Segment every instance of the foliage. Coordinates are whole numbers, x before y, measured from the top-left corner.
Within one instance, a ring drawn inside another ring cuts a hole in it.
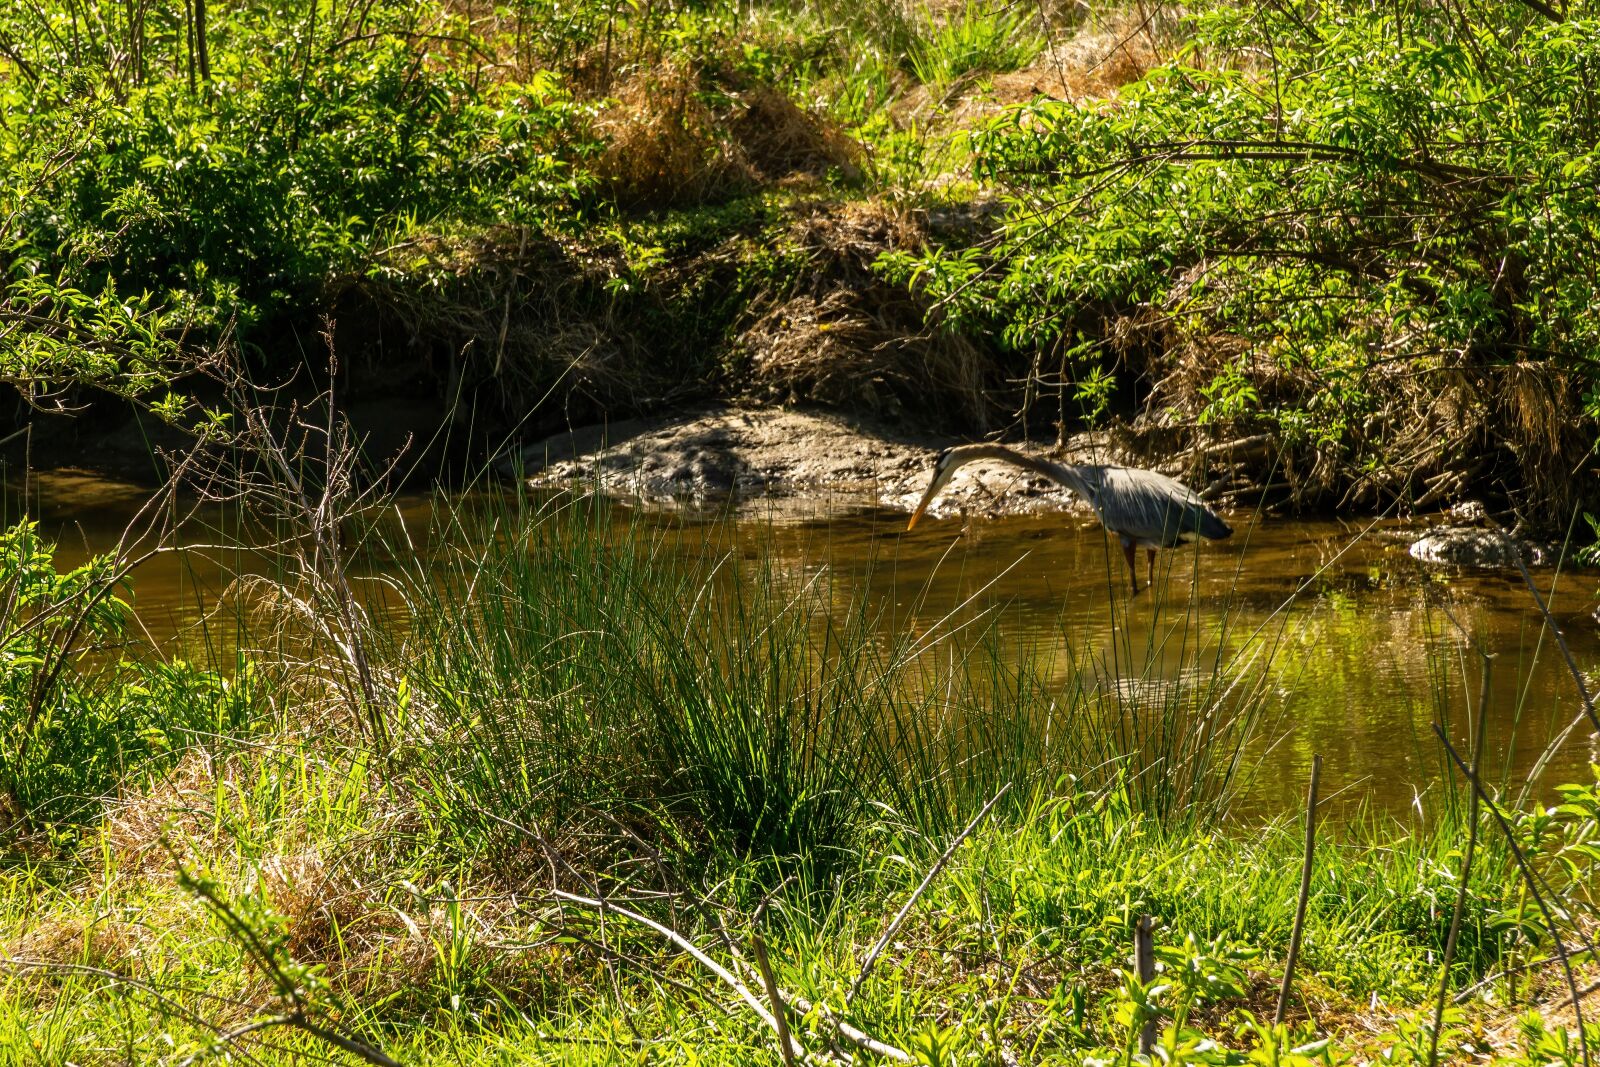
[[[1011,208],[992,257],[957,249],[887,259],[891,276],[917,279],[964,329],[996,328],[1015,350],[1048,354],[1093,344],[1098,365],[1164,378],[1151,397],[1178,418],[1270,431],[1324,473],[1322,489],[1392,487],[1465,456],[1503,448],[1517,458],[1534,508],[1561,521],[1582,493],[1545,472],[1580,459],[1595,440],[1599,337],[1589,308],[1600,222],[1586,179],[1600,158],[1591,84],[1600,34],[1589,4],[1572,5],[1558,22],[1519,5],[1375,7],[1356,3],[1286,6],[1213,3],[1195,8],[1184,51],[1109,101],[1034,100],[973,133],[979,173],[1009,193]],[[1402,441],[1426,458],[1388,470]]]
[[[1583,517],[1595,540],[1590,544],[1580,547],[1575,555],[1576,562],[1583,566],[1600,566],[1600,519],[1585,511]]]
[[[258,656],[225,675],[139,646],[120,562],[101,558],[65,571],[29,524],[0,537],[0,757],[9,859],[0,880],[0,1062],[311,1060],[349,1033],[413,1062],[779,1062],[747,1008],[666,942],[615,912],[632,907],[738,970],[751,933],[767,937],[779,986],[811,1001],[792,1022],[813,1049],[836,1013],[931,1064],[1131,1062],[1147,1019],[1167,1062],[1346,1063],[1345,1038],[1261,1018],[1292,923],[1299,840],[1284,824],[1234,821],[1235,772],[1256,723],[1259,678],[1229,674],[1188,615],[1121,627],[1112,649],[1090,640],[1004,655],[981,612],[909,634],[827,584],[708,545],[687,549],[593,496],[535,503],[470,497],[419,538],[356,536],[386,578],[340,628],[317,624],[287,589]],[[170,7],[44,2],[0,11],[0,230],[10,266],[0,304],[0,376],[46,406],[83,382],[149,396],[194,340],[262,339],[357,279],[460,297],[479,337],[504,336],[514,294],[548,289],[559,313],[575,311],[570,277],[531,270],[533,247],[584,279],[582,313],[608,325],[629,316],[684,347],[714,349],[762,289],[784,293],[818,270],[814,248],[772,239],[784,220],[772,195],[628,203],[595,169],[608,148],[686,134],[691,162],[737,157],[731,126],[770,85],[824,105],[876,142],[872,179],[913,185],[932,167],[922,136],[889,113],[913,77],[945,92],[1033,57],[1031,13],[972,5],[933,19],[896,0],[763,6],[520,0],[477,12],[390,3],[280,7],[241,2]],[[1595,417],[1592,200],[1594,21],[1582,2],[1559,24],[1524,9],[1338,4],[1197,5],[1190,49],[1108,102],[1034,101],[977,131],[977,176],[1011,197],[999,235],[945,227],[942,246],[886,258],[884,272],[939,301],[949,329],[999,333],[1024,365],[1056,367],[1087,420],[1123,410],[1140,372],[1162,369],[1169,415],[1215,429],[1268,429],[1333,483],[1380,484],[1407,433],[1439,453],[1490,440],[1525,463],[1584,454]],[[1485,812],[1474,878],[1460,887],[1459,825],[1351,826],[1314,866],[1300,985],[1392,1063],[1425,1063],[1432,995],[1458,889],[1465,908],[1451,987],[1511,969],[1513,996],[1533,992],[1552,945]],[[1592,921],[1600,786],[1563,787],[1558,805],[1505,815],[1574,929]],[[1575,1041],[1554,1017],[1528,1016],[1508,1063],[1576,1063]],[[1146,912],[1164,919],[1155,981],[1126,971],[1130,925]],[[353,710],[337,682],[354,632],[372,656],[368,706]],[[1446,1055],[1496,1006],[1475,1001],[1447,1015]],[[269,675],[285,688],[279,734],[260,738]],[[905,918],[870,978],[860,968],[893,914]],[[958,849],[950,840],[1003,787],[1011,791]],[[467,268],[438,250],[460,235],[477,260]],[[351,710],[391,719],[358,736]],[[671,301],[660,281],[692,274]]]
[[[1064,649],[1081,678],[1063,694],[1048,684],[1045,650],[1001,653],[992,623],[888,635],[881,608],[847,602],[824,581],[798,585],[774,567],[713,550],[672,550],[666,534],[595,496],[544,505],[482,501],[437,512],[434,540],[486,545],[477,559],[428,559],[404,578],[416,615],[405,669],[416,771],[431,800],[433,832],[447,848],[521,846],[491,814],[565,823],[586,806],[664,804],[652,833],[664,851],[713,845],[739,855],[827,864],[846,857],[884,806],[920,833],[953,834],[982,802],[1010,783],[1017,805],[1071,768],[1079,788],[1115,792],[1125,810],[1170,826],[1204,822],[1228,810],[1239,752],[1255,728],[1258,692],[1197,661],[1182,685],[1116,686],[1093,683],[1106,668],[1080,645]],[[1198,624],[1181,616],[1130,639],[1120,653],[1137,678],[1162,669],[1154,650]]]
[[[289,1063],[344,1040],[415,1063],[525,1058],[554,1043],[571,1063],[635,1062],[639,1046],[706,1063],[776,1062],[769,1037],[731,993],[618,907],[649,917],[737,971],[737,947],[762,932],[780,986],[927,1061],[1131,1062],[1142,1023],[1156,1021],[1158,1054],[1173,1063],[1350,1063],[1349,1035],[1263,1021],[1259,996],[1276,978],[1294,914],[1301,842],[1290,822],[1232,823],[1213,801],[1180,816],[1157,788],[1132,781],[1219,774],[1218,767],[1156,747],[1167,718],[1146,732],[1054,746],[997,725],[1039,716],[1024,670],[981,661],[982,639],[930,633],[901,648],[818,592],[818,583],[680,549],[591,497],[532,508],[479,498],[440,512],[433,535],[384,546],[376,530],[363,533],[410,612],[372,615],[365,638],[397,748],[370,750],[332,677],[344,652],[293,610],[240,644],[266,648],[231,681],[176,665],[163,674],[88,653],[65,660],[59,690],[82,698],[30,784],[31,808],[79,828],[56,836],[62,871],[25,858],[0,873],[0,951],[19,971],[0,976],[0,1057],[14,1033],[63,1061],[108,1043],[139,1061],[230,1053]],[[1390,1063],[1424,1063],[1438,963],[1456,896],[1461,827],[1449,823],[1347,825],[1314,866],[1298,989],[1332,1019],[1359,1016]],[[1457,948],[1454,987],[1546,959],[1550,947],[1517,922],[1521,885],[1485,821]],[[1578,923],[1591,914],[1597,787],[1564,787],[1560,805],[1511,814],[1519,841]],[[131,600],[104,570],[60,573],[30,527],[11,532],[12,581],[50,657],[56,607],[83,604],[87,580],[118,590],[94,624],[119,641]],[[1143,984],[1126,971],[1132,921],[1145,913],[1162,917],[1156,980]],[[1548,1017],[1523,1028],[1529,1062],[1571,1062],[1573,1039]],[[262,739],[254,707],[266,675],[288,699],[278,734]],[[1482,1040],[1476,1002],[1447,1014],[1446,1052]],[[1002,781],[1014,789],[957,848],[950,838]],[[905,918],[871,975],[860,980],[863,954],[904,906]],[[1079,697],[1060,734],[1089,732],[1106,712]],[[824,1013],[794,1014],[802,1041],[823,1047]],[[174,761],[183,746],[218,745],[212,759]],[[114,819],[86,799],[119,792]],[[991,732],[955,728],[988,708]],[[574,896],[609,901],[597,911],[562,903]],[[949,865],[922,890],[923,875],[946,852]],[[160,945],[160,973],[136,970]],[[172,862],[151,859],[156,834]],[[1095,773],[1107,761],[1138,773]]]
[[[0,629],[0,783],[9,804],[7,836],[29,831],[70,841],[77,827],[95,818],[103,800],[127,781],[147,781],[162,775],[190,746],[244,731],[254,716],[253,672],[245,671],[232,680],[182,661],[132,662],[116,658],[130,613],[123,573],[115,559],[102,555],[64,573],[54,569],[54,547],[42,541],[34,524],[27,521],[0,533],[0,595],[6,606]]]
[[[1043,43],[1028,26],[1038,18],[1028,9],[1008,8],[992,11],[975,2],[969,2],[965,7],[949,14],[941,24],[934,25],[911,41],[908,57],[911,68],[920,82],[938,89],[946,88],[957,79],[974,71],[1007,72],[1026,65],[1042,48]]]
[[[0,204],[12,219],[13,270],[24,276],[68,270],[89,290],[137,285],[182,325],[216,336],[228,323],[244,328],[266,316],[312,307],[324,287],[338,274],[359,270],[379,247],[405,238],[410,228],[446,218],[523,223],[545,220],[583,197],[583,177],[573,169],[594,143],[583,130],[584,114],[550,73],[480,87],[402,37],[398,8],[374,10],[372,39],[357,47],[326,37],[296,43],[296,27],[278,18],[255,21],[247,8],[224,8],[214,80],[194,88],[170,69],[135,86],[112,86],[116,71],[88,66],[50,48],[27,7],[15,9],[0,35],[40,45],[27,59],[38,80],[11,80],[8,122],[0,133],[0,166],[19,178],[0,190]],[[94,105],[55,95],[54,84],[90,78]],[[291,47],[316,50],[316,64],[283,63],[280,58]]]

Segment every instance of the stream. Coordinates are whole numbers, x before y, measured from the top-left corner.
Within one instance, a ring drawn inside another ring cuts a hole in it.
[[[1091,517],[1072,513],[926,520],[908,535],[905,513],[847,497],[793,500],[765,515],[759,500],[736,511],[719,507],[655,509],[631,517],[685,560],[711,552],[762,560],[797,581],[827,581],[832,602],[866,606],[879,627],[952,626],[980,614],[1002,646],[1026,655],[1049,677],[1067,675],[1086,653],[1116,664],[1119,626],[1137,634],[1175,627],[1183,639],[1155,650],[1157,670],[1187,671],[1222,647],[1270,652],[1258,733],[1245,760],[1244,807],[1283,814],[1300,806],[1313,753],[1325,759],[1323,794],[1336,812],[1394,814],[1427,807],[1445,773],[1445,758],[1430,727],[1442,715],[1462,742],[1480,677],[1472,641],[1494,655],[1484,764],[1490,777],[1515,790],[1530,780],[1544,799],[1559,782],[1586,780],[1600,749],[1588,723],[1582,723],[1547,757],[1545,747],[1583,711],[1573,678],[1522,579],[1516,572],[1423,567],[1409,557],[1393,523],[1263,520],[1232,514],[1237,533],[1228,540],[1161,554],[1155,587],[1130,599],[1121,552]],[[235,572],[251,569],[247,552],[163,554],[142,565],[133,581],[139,623],[155,644],[179,650]],[[27,509],[58,544],[60,566],[112,547],[146,491],[73,471],[38,476]],[[1597,576],[1542,567],[1532,572],[1591,689],[1600,671],[1600,625],[1593,617]],[[398,502],[409,529],[425,530],[432,499],[414,495]]]

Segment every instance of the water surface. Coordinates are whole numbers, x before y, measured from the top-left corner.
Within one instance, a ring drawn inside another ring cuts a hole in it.
[[[1253,649],[1272,652],[1260,733],[1248,760],[1250,808],[1285,812],[1299,804],[1312,754],[1323,755],[1325,791],[1342,811],[1427,809],[1436,799],[1445,761],[1430,725],[1443,718],[1461,744],[1480,679],[1474,644],[1494,654],[1485,761],[1496,779],[1518,784],[1540,766],[1539,795],[1560,781],[1582,780],[1600,752],[1586,724],[1545,759],[1545,748],[1581,711],[1575,684],[1519,574],[1421,567],[1407,555],[1392,523],[1231,519],[1239,532],[1227,541],[1162,554],[1155,587],[1131,598],[1119,549],[1091,517],[1074,515],[929,520],[907,535],[904,514],[845,499],[762,515],[759,505],[734,517],[725,507],[633,515],[668,550],[696,560],[714,552],[765,561],[797,581],[825,581],[833,603],[867,607],[881,628],[931,629],[981,617],[1004,645],[1062,682],[1087,655],[1122,671],[1130,635],[1177,634],[1158,651],[1156,672],[1174,676]],[[197,625],[237,575],[265,568],[249,551],[212,549],[160,555],[142,565],[134,581],[140,622],[153,639],[176,649],[197,638]],[[139,490],[85,475],[58,472],[31,485],[28,506],[67,562],[112,546],[145,495]],[[1595,573],[1533,572],[1582,671],[1600,669],[1600,625],[1594,621]],[[426,554],[427,517],[438,501],[412,496],[397,508]],[[227,531],[215,511],[184,528],[190,543],[226,543]],[[213,626],[205,638],[215,643],[227,628]]]

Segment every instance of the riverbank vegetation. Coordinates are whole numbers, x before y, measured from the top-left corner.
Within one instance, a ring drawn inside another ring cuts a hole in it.
[[[1494,768],[1468,658],[1435,671],[1441,733],[1461,758],[1404,819],[1373,815],[1303,835],[1300,815],[1240,809],[1257,742],[1274,743],[1273,634],[1164,604],[1102,643],[1064,629],[1019,654],[998,640],[981,599],[951,617],[887,614],[805,574],[713,546],[685,553],[604,496],[474,491],[408,520],[333,396],[391,425],[408,402],[467,441],[472,468],[527,435],[710,397],[821,405],[953,434],[1099,432],[1120,455],[1170,461],[1216,499],[1317,507],[1432,508],[1478,493],[1505,524],[1562,529],[1598,513],[1593,76],[1600,23],[1591,3],[1065,5],[607,2],[26,2],[0,10],[0,375],[21,398],[1,435],[27,475],[50,419],[129,402],[188,435],[163,457],[173,475],[117,550],[77,566],[25,521],[0,540],[0,1062],[31,1063],[1188,1063],[1585,1063],[1600,1045],[1592,1014],[1600,784],[1475,792],[1466,765]],[[228,585],[206,590],[192,631],[158,647],[141,635],[137,568],[212,521]],[[1155,918],[1152,952],[1135,952],[1143,917]]]
[[[839,600],[824,576],[790,573],[709,544],[689,550],[600,496],[522,500],[484,493],[397,526],[386,511],[346,510],[347,548],[302,525],[267,574],[232,584],[190,639],[155,650],[128,630],[138,590],[111,559],[62,575],[31,526],[10,532],[5,581],[22,606],[5,635],[6,874],[0,884],[0,1055],[15,1063],[391,1062],[785,1062],[772,1023],[782,1013],[797,1058],[934,1064],[1141,1062],[1140,1031],[1154,1021],[1153,1055],[1184,1063],[1428,1063],[1437,993],[1446,982],[1442,1062],[1581,1063],[1557,953],[1589,982],[1600,786],[1565,788],[1560,807],[1470,805],[1460,775],[1412,818],[1370,817],[1320,831],[1286,1023],[1271,1022],[1294,922],[1303,855],[1299,820],[1237,813],[1249,743],[1263,726],[1272,636],[1210,632],[1178,605],[1126,630],[1106,651],[1072,637],[1006,656],[983,607],[909,628]],[[1441,718],[1465,753],[1483,733],[1466,698],[1441,692]],[[1156,915],[1154,977],[1141,982],[1131,962],[1135,921]]]
[[[45,394],[88,380],[159,400],[165,380],[219,345],[240,346],[266,385],[301,369],[331,315],[350,398],[451,404],[478,460],[510,438],[711,396],[826,404],[966,434],[1000,430],[1052,435],[1111,424],[1115,446],[1146,461],[1188,451],[1218,490],[1310,507],[1438,507],[1480,493],[1503,518],[1561,530],[1596,510],[1595,257],[1592,13],[1586,4],[1331,5],[1035,6],[856,4],[528,3],[196,6],[21,3],[0,17],[5,302],[5,375]]]

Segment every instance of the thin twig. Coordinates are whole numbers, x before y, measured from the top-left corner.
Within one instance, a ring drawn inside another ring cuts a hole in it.
[[[217,1035],[210,1046],[189,1056],[179,1063],[178,1067],[190,1067],[203,1058],[207,1058],[221,1049],[254,1032],[291,1024],[291,1017],[279,1015],[258,1019]]]
[[[1292,990],[1294,971],[1300,947],[1308,904],[1314,857],[1317,797],[1323,757],[1316,753],[1313,757],[1307,800],[1304,855],[1295,916],[1285,966],[1284,973],[1274,1017],[1274,1024],[1283,1024]]]
[[[1469,796],[1468,838],[1463,857],[1461,875],[1441,967],[1440,987],[1436,1004],[1433,1029],[1430,1036],[1429,1067],[1436,1067],[1449,985],[1450,970],[1457,946],[1474,859],[1477,833],[1479,799],[1475,789]],[[1481,652],[1481,686],[1472,743],[1471,772],[1476,775],[1480,764],[1490,683],[1492,657]]]
[[[1553,911],[1539,891],[1536,879],[1510,827],[1496,805],[1486,794],[1477,775],[1463,761],[1438,723],[1432,728],[1451,758],[1468,778],[1473,788],[1494,817],[1510,848],[1530,892],[1543,915],[1568,985],[1577,1025],[1577,1035],[1585,1067],[1592,1067],[1585,1031],[1581,1003],[1581,995],[1577,987],[1568,954],[1558,929]]]
[[[817,1004],[796,993],[783,993],[780,988],[779,995],[801,1016],[816,1016],[832,1027],[832,1034],[823,1036],[842,1038],[858,1048],[878,1056],[903,1063],[912,1063],[912,1057],[902,1049],[879,1040],[841,1019],[825,1004]],[[736,965],[758,977],[755,967],[734,951]],[[831,1040],[835,1057],[848,1062],[849,1057]]]
[[[312,1022],[302,1014],[297,1013],[290,1020],[292,1025],[377,1067],[404,1067],[401,1063],[389,1057],[380,1050]]]
[[[909,914],[916,901],[948,863],[964,840],[972,833],[997,803],[1011,789],[1011,783],[1007,783],[987,802],[979,812],[953,840],[930,869],[927,874],[892,920],[870,952],[846,994],[845,1005],[848,1009],[859,989],[869,975],[881,953]]]
[[[863,1050],[878,1056],[902,1063],[912,1063],[912,1057],[902,1049],[878,1040],[839,1018],[825,1005],[815,1005],[802,996],[791,994],[788,999],[800,1013],[809,1014],[815,1011],[842,1037]]]
[[[751,931],[751,943],[761,978],[771,1003],[776,1027],[779,1049],[786,1067],[795,1067],[796,1059],[794,1050],[798,1043],[792,1040],[787,1021],[787,1010],[773,974],[764,941],[759,931]]]
[[[633,921],[663,936],[688,954],[732,989],[755,1013],[764,1024],[775,1032],[780,1028],[777,1020],[739,977],[718,963],[690,940],[675,930],[638,913],[607,900],[586,897],[553,888],[548,891],[558,899],[596,909],[603,913],[608,911]]]

